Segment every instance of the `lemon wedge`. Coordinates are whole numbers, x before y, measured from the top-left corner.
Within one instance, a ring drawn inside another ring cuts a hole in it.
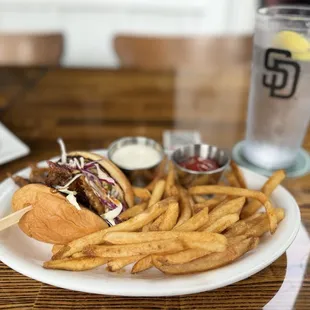
[[[288,50],[292,52],[302,53],[310,51],[310,42],[302,35],[292,31],[280,31],[275,37],[274,41],[274,45],[275,47]]]
[[[310,42],[302,35],[298,33],[291,31],[280,31],[275,37],[273,43],[274,47],[282,49],[289,50],[292,54],[292,58],[296,60],[309,61],[310,59]]]

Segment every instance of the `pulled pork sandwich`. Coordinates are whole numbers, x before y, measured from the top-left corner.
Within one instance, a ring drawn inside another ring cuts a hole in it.
[[[111,161],[97,154],[86,152],[74,152],[67,154],[63,142],[59,140],[62,151],[61,159],[56,162],[48,161],[48,168],[33,167],[29,179],[17,176],[13,177],[14,182],[21,187],[14,195],[12,201],[12,207],[15,212],[32,204],[33,209],[24,215],[19,224],[20,228],[29,236],[41,241],[57,244],[64,244],[90,233],[115,225],[120,222],[119,215],[134,203],[134,196],[131,185],[125,176]]]

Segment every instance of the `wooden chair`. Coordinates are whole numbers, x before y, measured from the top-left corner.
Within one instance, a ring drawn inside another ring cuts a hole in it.
[[[59,65],[63,49],[63,37],[61,33],[38,34],[22,34],[0,33],[0,66],[44,66]]]
[[[174,70],[186,67],[194,67],[209,66],[207,68],[216,67],[218,63],[222,67],[226,65],[250,62],[252,55],[252,36],[238,36],[206,37],[181,38],[171,37],[156,37],[120,35],[115,38],[114,43],[115,51],[119,58],[122,67],[151,70]]]

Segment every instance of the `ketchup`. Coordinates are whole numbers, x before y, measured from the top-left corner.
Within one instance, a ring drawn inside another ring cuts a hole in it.
[[[214,170],[220,168],[219,164],[214,160],[212,159],[205,159],[201,157],[197,156],[193,156],[182,162],[179,165],[189,170],[196,171],[201,171],[201,172]]]

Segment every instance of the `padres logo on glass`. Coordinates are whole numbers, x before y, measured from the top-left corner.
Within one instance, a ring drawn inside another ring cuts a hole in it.
[[[265,87],[270,89],[270,96],[274,97],[287,99],[292,97],[296,90],[300,74],[300,68],[299,64],[291,59],[292,56],[290,51],[271,48],[266,51],[265,55],[264,66],[268,72],[267,74],[263,74],[263,78],[262,82]]]

